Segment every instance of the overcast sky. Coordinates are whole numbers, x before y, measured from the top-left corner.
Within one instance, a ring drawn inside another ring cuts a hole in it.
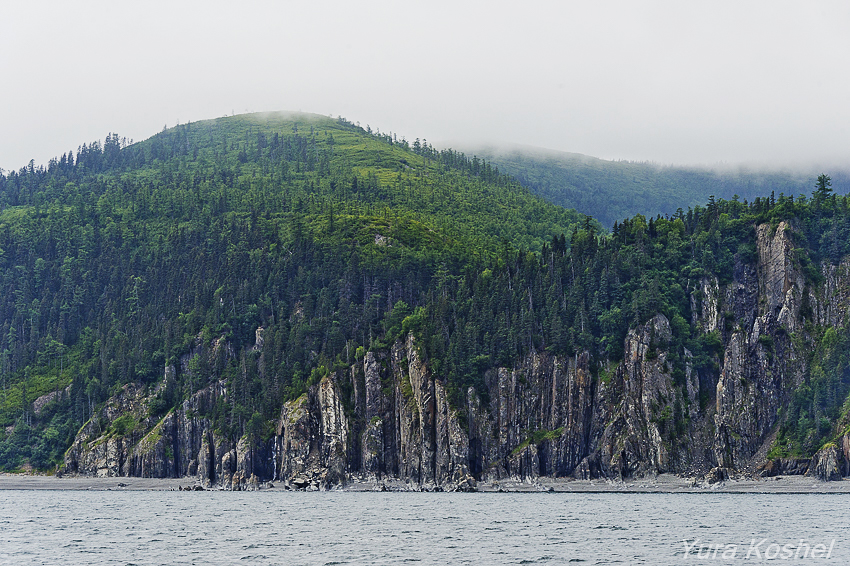
[[[38,163],[113,132],[139,141],[175,124],[249,111],[298,110],[337,116],[434,143],[519,143],[615,159],[646,160],[666,164],[760,163],[850,165],[850,2],[842,1],[541,1],[518,2],[412,1],[184,2],[177,0],[128,2],[80,0],[73,2],[30,0],[4,3],[0,39],[0,168],[17,169],[33,159]]]

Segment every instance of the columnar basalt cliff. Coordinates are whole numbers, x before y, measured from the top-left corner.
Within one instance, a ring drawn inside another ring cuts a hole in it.
[[[807,376],[807,351],[816,343],[811,329],[846,325],[850,311],[850,262],[821,266],[818,281],[806,280],[796,260],[790,226],[757,226],[756,262],[736,261],[730,283],[721,285],[715,276],[690,282],[692,322],[701,334],[714,336],[713,367],[697,369],[691,352],[675,339],[670,320],[661,314],[633,327],[625,337],[622,361],[593,361],[586,352],[567,358],[535,350],[511,367],[494,367],[484,373],[485,392],[469,388],[464,406],[452,406],[444,381],[435,375],[412,333],[384,348],[366,352],[350,368],[325,375],[301,396],[284,404],[272,432],[230,439],[217,430],[209,414],[229,397],[224,381],[212,383],[160,418],[149,417],[147,408],[157,392],[128,384],[81,430],[65,458],[65,471],[108,476],[180,477],[197,476],[204,484],[250,490],[263,481],[280,481],[294,488],[325,489],[349,482],[399,480],[414,489],[473,490],[478,482],[508,478],[531,481],[540,476],[621,478],[666,472],[694,475],[726,476],[729,470],[756,473],[773,441],[785,403]],[[762,465],[762,474],[807,473],[829,480],[850,474],[850,433],[820,450],[811,461],[784,459]]]

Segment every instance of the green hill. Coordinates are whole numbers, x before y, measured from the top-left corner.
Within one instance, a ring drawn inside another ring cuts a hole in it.
[[[234,359],[204,370],[204,375],[243,379],[245,400],[234,414],[239,424],[256,411],[268,417],[278,411],[282,400],[299,395],[318,367],[330,368],[385,333],[381,320],[397,304],[422,306],[433,278],[448,279],[510,247],[538,251],[556,236],[571,233],[583,216],[541,200],[510,178],[452,151],[441,151],[367,131],[344,120],[305,114],[267,114],[230,117],[178,126],[130,146],[114,134],[40,167],[30,166],[0,177],[0,265],[4,290],[0,295],[0,426],[12,426],[23,414],[31,418],[34,399],[69,387],[65,404],[55,415],[39,416],[40,440],[30,447],[6,445],[5,468],[28,452],[40,468],[56,460],[95,407],[126,382],[157,383],[166,364],[177,363],[199,343],[222,339],[242,353],[253,344],[255,328],[265,326],[267,341],[275,346],[264,371],[243,375]],[[178,390],[168,389],[168,406],[201,384],[183,371]]]
[[[626,382],[625,359],[638,327],[649,333],[643,358],[673,384],[650,412],[666,444],[687,449],[699,414],[709,424],[726,351],[752,332],[751,364],[788,413],[763,413],[757,433],[779,424],[783,455],[809,455],[846,428],[849,381],[844,289],[850,243],[850,198],[835,195],[825,176],[809,198],[763,195],[748,202],[713,198],[663,219],[636,214],[604,233],[597,221],[545,201],[486,162],[362,129],[344,120],[299,113],[232,117],[178,126],[132,146],[113,135],[38,167],[31,165],[0,179],[0,469],[54,468],[84,423],[95,438],[133,437],[136,423],[160,423],[197,392],[221,382],[226,393],[202,409],[218,437],[234,444],[247,437],[264,442],[266,458],[283,403],[303,398],[329,375],[352,376],[357,361],[387,359],[397,339],[413,334],[421,357],[455,409],[488,402],[495,368],[510,368],[543,354],[582,368],[576,394],[595,398],[596,407],[617,407]],[[144,393],[144,405],[102,421],[107,401],[128,385]],[[761,272],[794,273],[794,294],[773,287],[770,301],[757,297]],[[562,434],[579,434],[562,423],[532,430],[517,420],[516,430],[540,446]],[[362,432],[368,423],[354,411],[351,380],[336,377],[346,416]],[[412,385],[408,382],[374,384],[402,403]],[[785,370],[785,360],[800,360],[792,382],[768,382]],[[661,340],[645,326],[659,314],[668,322]],[[589,455],[591,438],[583,434],[573,456]],[[764,309],[770,328],[753,326],[757,309]],[[723,378],[746,388],[750,374]],[[766,266],[763,256],[772,261],[778,249],[782,265]],[[540,412],[555,415],[541,400]]]

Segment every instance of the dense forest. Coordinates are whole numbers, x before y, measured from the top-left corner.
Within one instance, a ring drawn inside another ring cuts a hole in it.
[[[411,143],[346,122],[306,114],[238,117],[180,126],[131,146],[114,134],[36,168],[34,164],[0,178],[0,265],[3,274],[0,382],[0,425],[9,426],[23,419],[0,449],[0,467],[14,467],[28,457],[39,468],[52,466],[96,407],[127,381],[155,382],[163,377],[162,368],[192,350],[196,341],[226,340],[244,357],[213,368],[196,367],[165,388],[159,411],[164,411],[208,380],[224,375],[238,383],[240,402],[230,408],[226,425],[238,430],[254,413],[270,417],[283,400],[298,395],[309,381],[385,333],[381,322],[396,303],[420,306],[434,277],[442,281],[510,246],[539,251],[556,235],[570,232],[583,216],[546,203],[486,164],[449,150],[438,151],[418,139]],[[266,330],[263,371],[243,362],[259,325]],[[54,390],[65,400],[34,419],[33,400]]]
[[[737,265],[756,262],[755,225],[784,221],[794,226],[800,268],[813,283],[820,277],[817,262],[839,263],[850,250],[850,199],[835,194],[827,175],[811,181],[811,195],[792,197],[773,190],[750,200],[720,198],[660,216],[636,215],[614,223],[609,233],[590,217],[545,202],[488,162],[360,127],[345,120],[306,115],[252,115],[181,125],[134,145],[113,135],[52,160],[46,167],[29,166],[0,178],[0,396],[0,469],[55,468],[83,422],[126,383],[140,383],[159,392],[148,411],[159,416],[214,380],[225,379],[231,392],[228,405],[215,408],[215,425],[229,436],[268,432],[284,401],[295,398],[327,374],[409,332],[415,335],[455,406],[463,406],[469,385],[480,391],[486,369],[511,363],[533,350],[566,355],[587,352],[596,379],[606,380],[609,364],[623,358],[623,340],[629,330],[662,312],[672,324],[675,384],[682,385],[686,362],[675,355],[686,347],[698,372],[716,374],[722,335],[699,332],[690,298],[702,277],[712,274],[728,279]],[[781,434],[783,455],[809,455],[834,433],[850,385],[847,330],[812,329],[813,375],[788,409]],[[201,345],[219,354],[212,361],[195,353]],[[686,417],[682,412],[669,417],[680,430]],[[52,402],[36,407],[33,401],[53,392]],[[177,365],[176,375],[163,374],[166,365]]]
[[[705,205],[709,196],[731,200],[735,197],[751,200],[773,193],[790,196],[810,193],[813,178],[818,175],[791,171],[753,169],[744,167],[715,169],[679,166],[664,166],[653,163],[603,160],[583,155],[532,148],[501,149],[484,147],[471,150],[506,173],[511,175],[536,194],[555,204],[576,209],[597,219],[608,229],[616,222],[635,215],[674,215],[678,209]],[[836,193],[843,194],[850,192],[850,174],[846,171],[833,171],[830,178]]]

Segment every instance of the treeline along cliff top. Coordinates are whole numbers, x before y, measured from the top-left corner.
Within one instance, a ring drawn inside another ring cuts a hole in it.
[[[810,195],[765,194],[750,201],[714,199],[671,215],[627,218],[606,232],[590,217],[547,203],[487,162],[334,119],[304,114],[238,116],[178,126],[134,145],[112,135],[49,162],[0,176],[0,468],[157,477],[197,476],[206,483],[241,489],[275,478],[296,487],[337,485],[355,478],[398,478],[419,486],[471,490],[480,480],[540,476],[618,477],[657,472],[694,473],[793,469],[834,477],[848,474],[848,309],[850,305],[850,201],[833,193],[828,175],[812,181]]]

